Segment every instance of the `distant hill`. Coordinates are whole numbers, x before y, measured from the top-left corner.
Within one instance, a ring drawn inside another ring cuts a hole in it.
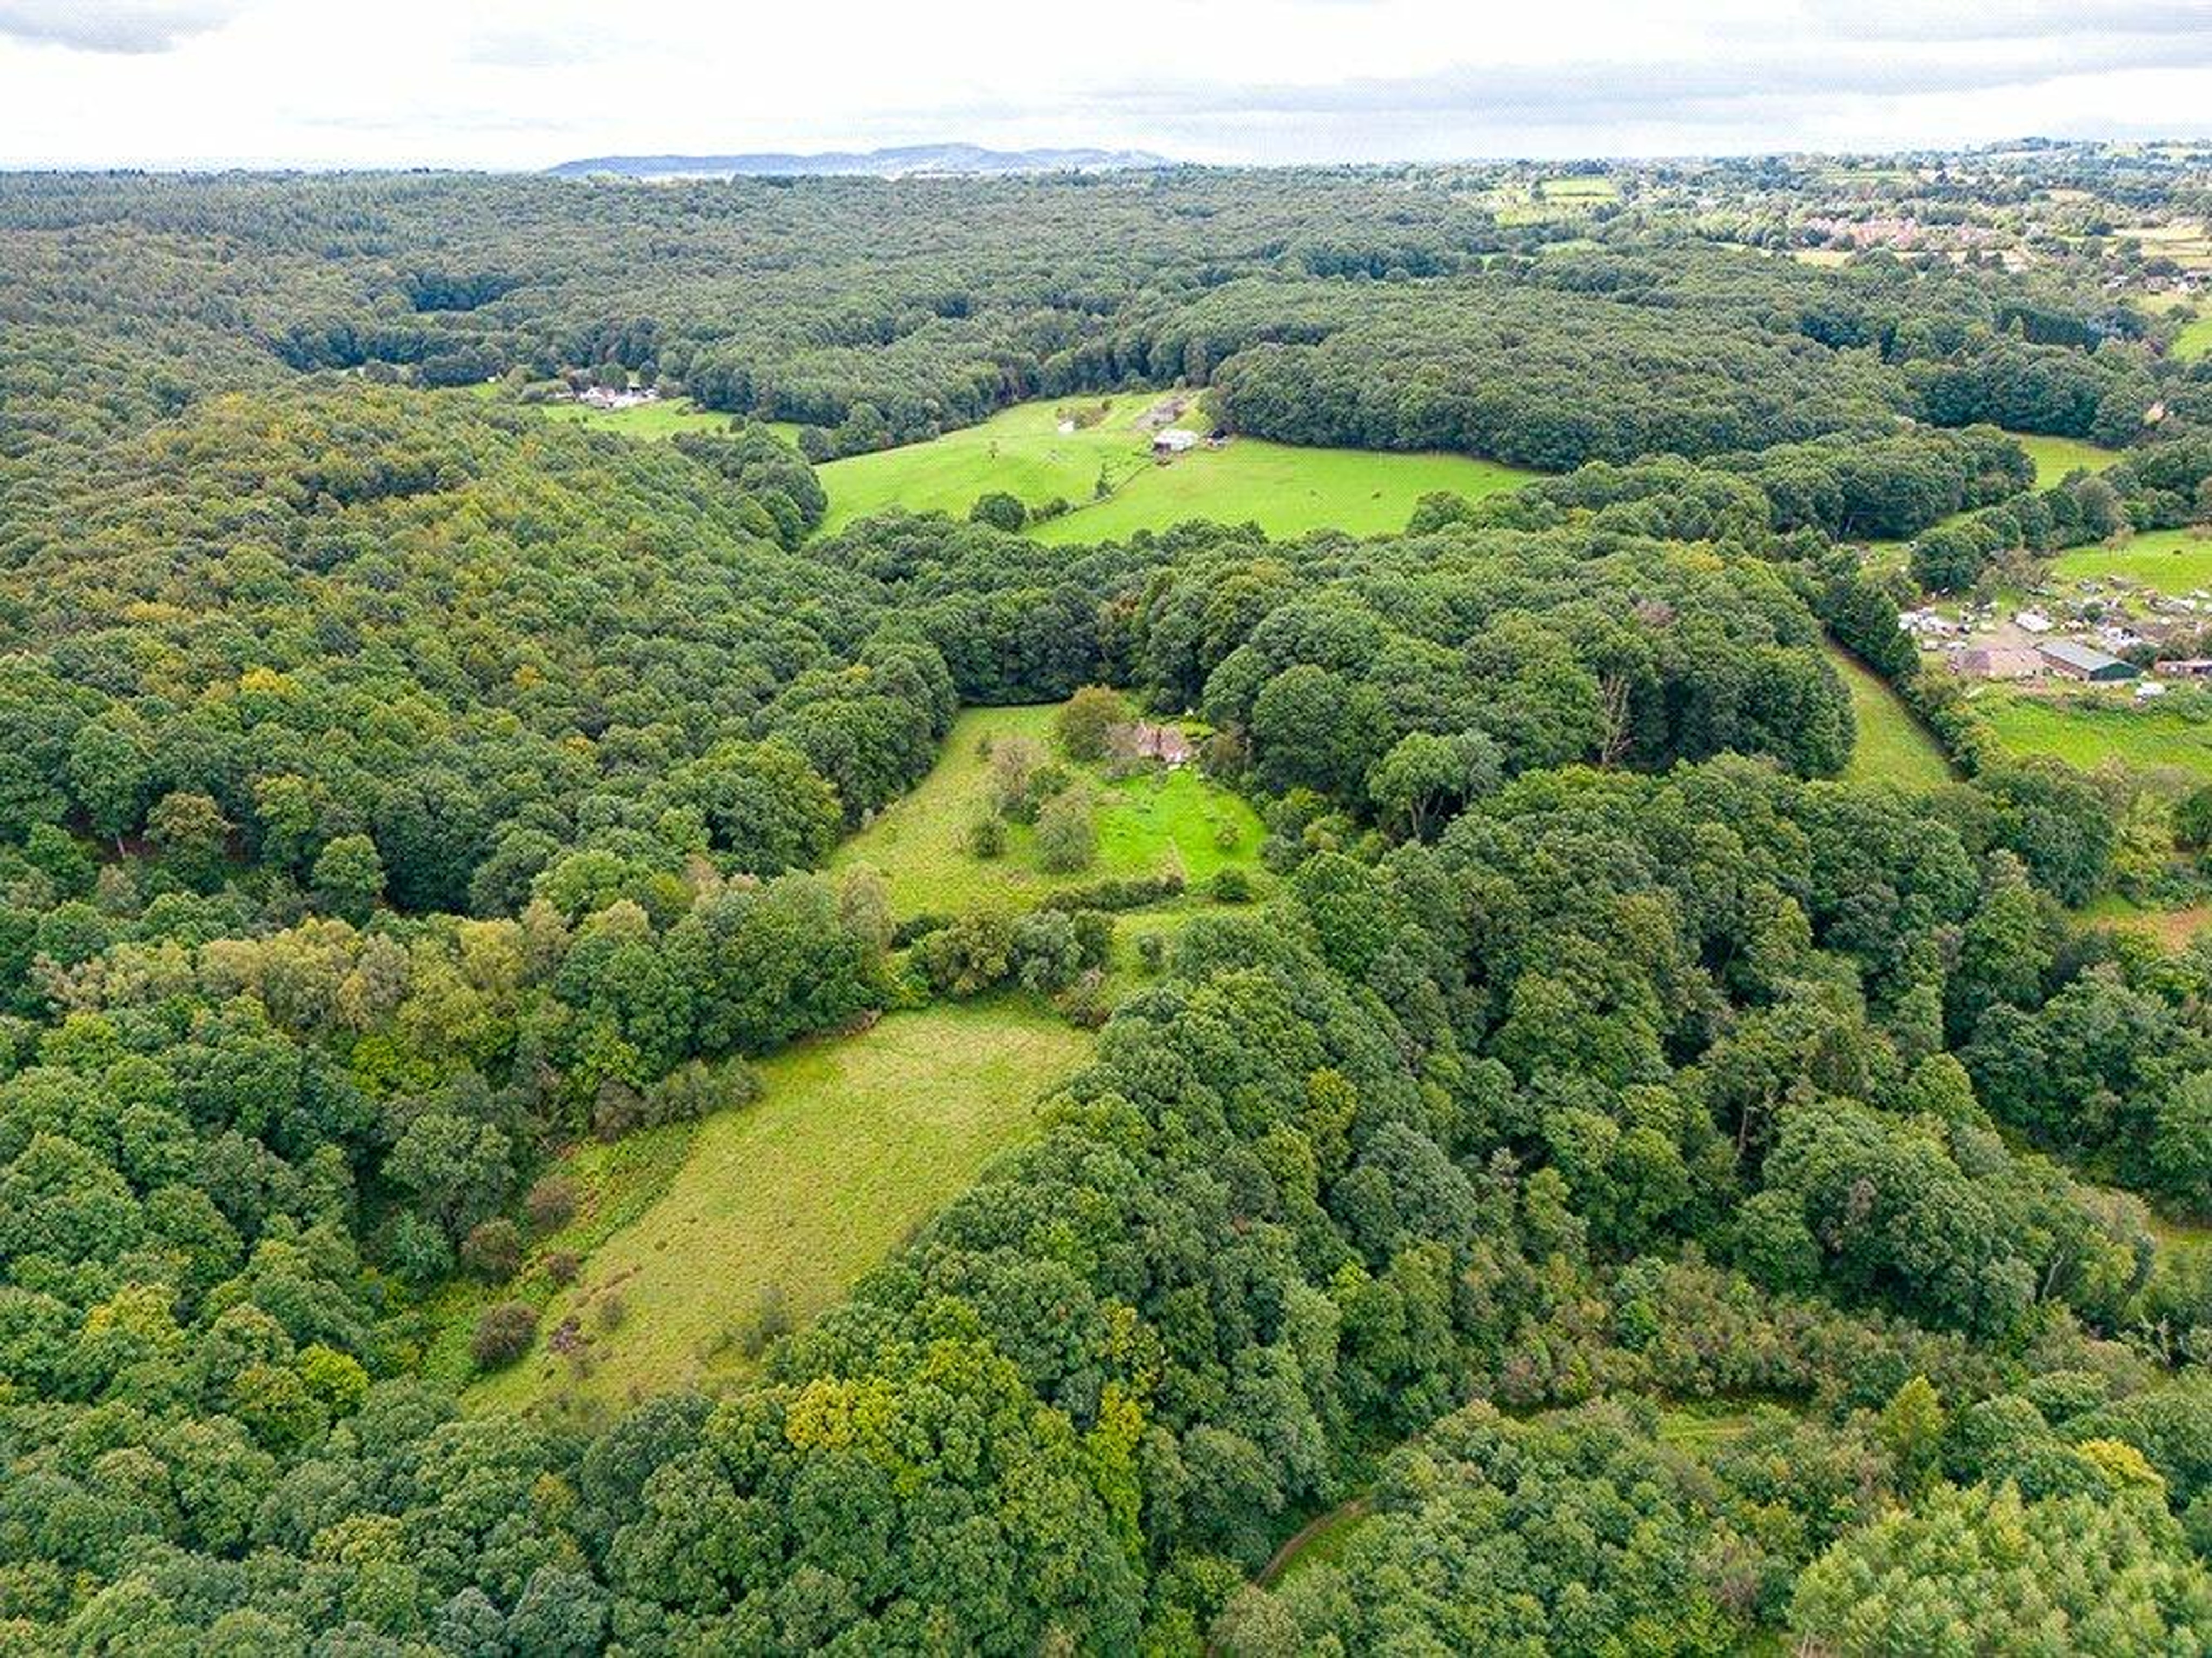
[[[1146,151],[1077,148],[1001,151],[965,143],[942,143],[880,149],[866,152],[769,153],[696,155],[670,155],[598,157],[565,161],[547,170],[564,177],[608,174],[645,179],[695,177],[841,175],[902,177],[921,174],[975,175],[1148,168],[1172,165],[1169,159]]]

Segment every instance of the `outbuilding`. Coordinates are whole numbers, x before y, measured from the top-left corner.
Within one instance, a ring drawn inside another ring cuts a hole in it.
[[[1200,440],[1197,434],[1187,430],[1170,428],[1158,433],[1153,439],[1152,447],[1155,456],[1164,458],[1183,453],[1195,447]]]
[[[2045,642],[2038,647],[2039,653],[2053,671],[2068,677],[2094,683],[2112,683],[2136,678],[2141,671],[2135,665],[2093,647],[2067,639]]]

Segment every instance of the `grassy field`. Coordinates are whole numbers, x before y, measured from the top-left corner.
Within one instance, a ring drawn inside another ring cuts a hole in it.
[[[732,418],[729,414],[697,409],[686,399],[669,399],[618,410],[606,410],[570,402],[528,405],[538,409],[549,418],[643,440],[664,440],[686,430],[721,431],[728,429]]]
[[[1468,457],[1302,448],[1239,437],[1219,450],[1198,449],[1163,465],[1151,456],[1152,434],[1135,423],[1163,395],[1140,392],[1016,405],[983,422],[926,442],[831,462],[819,470],[830,501],[829,531],[893,507],[966,516],[978,496],[994,490],[1012,494],[1034,509],[1058,497],[1075,509],[1033,527],[1032,534],[1054,544],[1110,539],[1194,518],[1234,522],[1254,519],[1275,536],[1331,526],[1368,534],[1401,528],[1420,495],[1442,489],[1476,496],[1516,485],[1527,474]],[[1092,423],[1061,429],[1077,412],[1103,416]],[[1109,494],[1097,497],[1102,478]]]
[[[2212,925],[2212,905],[2198,905],[2175,910],[2149,909],[2116,893],[2102,894],[2075,912],[2081,920],[2138,932],[2154,939],[2165,949],[2176,951],[2186,946],[2197,932]]]
[[[2071,471],[2081,468],[2097,472],[2116,463],[2120,452],[2080,439],[2036,434],[2011,432],[2035,465],[2037,487],[2045,489],[2060,482]]]
[[[659,1390],[716,1382],[750,1368],[739,1341],[772,1292],[797,1326],[842,1299],[853,1283],[1026,1133],[1038,1100],[1085,1060],[1091,1039],[1048,1013],[1007,1000],[890,1013],[865,1034],[801,1042],[760,1064],[766,1090],[755,1104],[709,1117],[692,1128],[683,1161],[651,1203],[587,1254],[577,1282],[549,1299],[534,1351],[512,1368],[477,1382],[464,1397],[471,1409],[514,1409],[561,1401],[613,1406]],[[580,1359],[549,1352],[545,1338],[572,1315],[587,1343]]]
[[[2197,318],[2185,325],[2176,337],[2172,349],[2172,355],[2178,359],[2190,361],[2212,353],[2212,313]]]
[[[1885,681],[1848,653],[1831,645],[1829,655],[1849,690],[1856,725],[1856,741],[1844,777],[1851,781],[1888,781],[1905,789],[1931,789],[1952,780],[1952,769],[1939,744]]]
[[[2115,759],[2135,769],[2170,773],[2177,783],[2212,779],[2212,725],[2179,708],[2132,703],[2124,695],[2081,704],[1990,686],[1974,698],[1974,705],[1988,721],[2003,746],[2014,753],[2053,755],[2086,770]]]
[[[2166,595],[2183,595],[2212,586],[2212,533],[2199,526],[2161,531],[2131,536],[2119,542],[2070,550],[2054,559],[2051,568],[2055,574],[2069,579],[2117,578]]]
[[[1533,473],[1467,456],[1298,447],[1239,436],[1220,450],[1198,450],[1164,466],[1149,463],[1109,498],[1036,527],[1036,538],[1055,544],[1123,538],[1141,529],[1159,530],[1188,519],[1256,523],[1270,536],[1282,538],[1327,527],[1366,536],[1401,531],[1422,495],[1447,490],[1474,499],[1521,486]]]
[[[830,862],[833,871],[866,864],[883,872],[895,914],[903,917],[926,911],[945,913],[981,907],[1023,908],[1058,886],[1181,870],[1188,884],[1197,886],[1229,862],[1249,864],[1263,832],[1255,813],[1242,798],[1208,782],[1191,768],[1146,772],[1114,782],[1097,775],[1098,854],[1090,868],[1066,877],[1049,874],[1036,865],[1030,828],[1012,824],[1006,853],[988,861],[970,855],[964,842],[969,829],[988,810],[991,762],[981,750],[987,742],[1017,736],[1050,745],[1053,708],[969,708],[959,714],[938,763],[922,782],[840,847]],[[1235,844],[1225,848],[1216,838],[1223,824],[1234,829]]]

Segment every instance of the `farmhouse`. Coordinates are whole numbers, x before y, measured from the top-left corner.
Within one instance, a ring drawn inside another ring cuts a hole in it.
[[[1109,746],[1117,757],[1126,759],[1151,759],[1174,769],[1188,763],[1193,756],[1193,748],[1186,734],[1176,726],[1136,721],[1113,726],[1108,733]]]
[[[2095,683],[2108,683],[2134,678],[2141,672],[2136,666],[2096,648],[2069,640],[2055,640],[2038,646],[2038,652],[2053,671],[2068,677]]]
[[[1188,430],[1168,429],[1158,433],[1153,439],[1152,448],[1155,456],[1164,459],[1183,453],[1195,447],[1200,440],[1199,435]]]

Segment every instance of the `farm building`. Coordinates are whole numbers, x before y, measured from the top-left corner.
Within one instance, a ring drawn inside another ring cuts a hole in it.
[[[1164,458],[1185,452],[1195,447],[1200,440],[1198,434],[1189,431],[1179,429],[1168,429],[1158,433],[1153,439],[1152,447],[1155,456]]]
[[[1109,746],[1116,756],[1125,759],[1150,759],[1172,768],[1187,764],[1193,756],[1193,748],[1186,734],[1176,726],[1138,721],[1113,726],[1108,732]]]
[[[2157,672],[2169,677],[2201,679],[2212,677],[2212,658],[2190,658],[2165,660],[2155,665]]]
[[[2108,683],[2134,678],[2141,672],[2136,666],[2096,648],[2070,640],[2057,640],[2038,646],[2038,652],[2052,671],[2065,676],[2094,683]]]

